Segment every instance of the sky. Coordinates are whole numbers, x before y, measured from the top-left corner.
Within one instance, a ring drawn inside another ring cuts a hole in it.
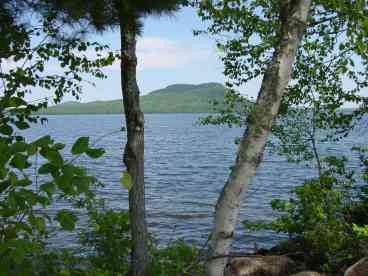
[[[137,56],[138,60],[137,79],[141,94],[143,95],[155,90],[174,84],[182,83],[189,84],[197,84],[209,82],[217,82],[224,83],[223,66],[216,48],[214,39],[206,35],[194,36],[192,31],[205,29],[205,24],[197,15],[195,9],[186,7],[170,16],[152,17],[145,18],[143,31],[137,42]],[[104,69],[107,79],[101,80],[86,76],[86,80],[95,82],[95,87],[85,82],[81,98],[82,103],[101,100],[110,100],[121,99],[120,66],[118,61],[111,66]],[[85,38],[91,42],[96,41],[109,46],[111,51],[120,51],[120,38],[119,29],[107,32],[90,34]],[[33,101],[48,97],[49,104],[53,104],[52,98],[53,92],[38,88],[31,93],[27,95],[26,100]],[[19,65],[11,60],[6,62],[3,69],[10,69]],[[57,73],[61,72],[56,64],[50,64],[47,68]],[[76,100],[72,95],[66,95],[62,102]],[[91,52],[91,58],[96,56]]]
[[[138,38],[137,47],[138,66],[137,71],[138,84],[142,95],[146,94],[154,90],[163,88],[169,85],[180,83],[195,84],[210,82],[217,82],[224,83],[226,79],[223,74],[224,68],[215,45],[214,39],[207,35],[193,36],[193,30],[203,30],[207,27],[197,15],[195,10],[191,8],[183,8],[172,16],[150,17],[144,19],[144,26],[142,35]],[[88,79],[95,82],[95,86],[85,83],[81,99],[82,103],[101,100],[110,100],[121,99],[120,67],[117,63],[103,71],[109,78],[102,80]],[[120,37],[119,30],[97,34],[91,34],[86,38],[90,41],[97,41],[110,46],[111,50],[120,50]],[[258,78],[239,88],[240,93],[255,99],[259,90],[261,79]],[[32,93],[27,100],[34,100],[53,95],[51,91],[36,91],[39,93]],[[63,101],[76,100],[71,96],[65,96]],[[350,85],[345,80],[345,85]],[[350,103],[345,106],[350,107]]]
[[[194,10],[190,8],[185,8],[171,16],[167,16],[158,18],[152,17],[144,19],[144,27],[142,35],[138,38],[137,49],[138,64],[137,75],[138,83],[142,94],[146,94],[154,90],[162,88],[172,84],[181,83],[197,84],[207,82],[217,82],[224,83],[225,79],[223,75],[223,66],[216,49],[214,40],[207,36],[193,36],[193,30],[198,29],[204,29],[204,24],[199,18]],[[108,100],[121,98],[120,81],[120,69],[117,64],[104,71],[109,77],[105,80],[100,80],[96,81],[96,87],[89,86],[85,86],[84,92],[82,96],[82,101],[86,102],[98,100]],[[110,45],[111,49],[116,50],[120,49],[120,40],[118,30],[108,32],[103,34],[90,36],[89,40],[95,40]]]

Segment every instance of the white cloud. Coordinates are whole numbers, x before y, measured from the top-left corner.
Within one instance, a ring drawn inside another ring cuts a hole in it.
[[[177,41],[159,37],[145,37],[138,40],[137,46],[138,71],[161,69],[174,69],[194,64],[195,62],[208,63],[216,54],[215,49],[201,47],[197,48],[193,48],[191,45],[183,44]],[[120,70],[120,62],[115,60],[113,65],[106,68],[116,70]],[[92,51],[87,53],[88,58],[95,58],[96,54]]]
[[[177,41],[170,40],[165,38],[155,37],[146,37],[139,40],[137,44],[138,70],[153,69],[172,69],[192,64],[195,62],[203,62],[210,58],[212,49],[194,48],[190,45],[181,44]]]
[[[156,37],[145,37],[138,40],[137,45],[138,70],[170,69],[174,69],[191,65],[192,67],[194,63],[208,64],[217,56],[216,52],[214,48],[205,48],[199,44],[194,44],[195,46],[166,38]],[[3,70],[13,68],[19,64],[17,64],[9,60],[3,66]],[[59,72],[60,68],[53,62],[47,66],[48,71],[55,71]],[[83,54],[91,59],[97,58],[96,52],[92,50],[89,50]],[[116,61],[106,69],[120,70],[120,61]],[[102,56],[106,55],[109,51],[101,51]],[[117,48],[116,51],[120,51]]]

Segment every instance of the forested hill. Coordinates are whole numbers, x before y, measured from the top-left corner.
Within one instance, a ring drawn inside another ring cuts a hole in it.
[[[209,112],[213,111],[213,105],[211,102],[215,101],[222,102],[224,97],[225,87],[219,83],[206,83],[197,85],[183,84],[175,84],[162,89],[153,91],[148,94],[140,97],[143,110],[146,113],[171,112]],[[116,114],[122,112],[122,101],[120,100],[104,101],[98,101],[86,103],[73,102],[69,102],[50,107],[42,112],[48,114]]]

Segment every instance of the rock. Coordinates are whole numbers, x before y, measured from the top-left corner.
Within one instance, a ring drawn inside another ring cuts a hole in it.
[[[367,276],[368,274],[368,257],[365,257],[353,265],[348,268],[345,273],[344,276]]]
[[[324,276],[327,274],[322,274],[318,272],[310,271],[303,271],[305,272],[300,272],[296,274],[292,274],[291,276]]]
[[[286,276],[292,274],[295,270],[296,265],[291,259],[285,256],[251,256],[249,257],[236,257],[231,259],[228,264],[228,270],[227,275],[232,276]]]

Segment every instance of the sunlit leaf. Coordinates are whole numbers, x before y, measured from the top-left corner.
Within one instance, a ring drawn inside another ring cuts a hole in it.
[[[129,173],[125,171],[122,176],[120,180],[122,186],[128,190],[129,191],[130,191],[133,185],[132,180],[132,178]]]

